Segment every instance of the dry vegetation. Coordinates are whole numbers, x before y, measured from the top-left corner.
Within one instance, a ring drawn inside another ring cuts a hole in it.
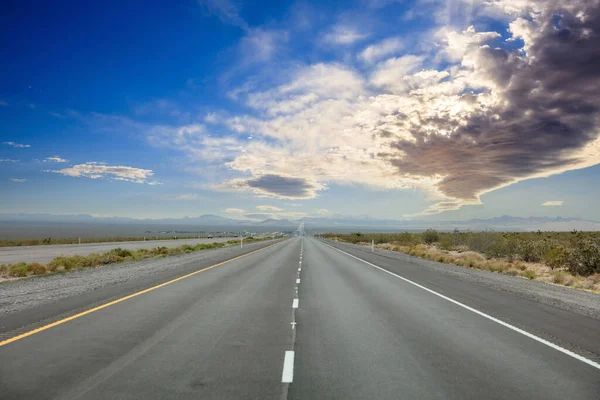
[[[86,243],[124,242],[134,241],[157,240],[189,239],[198,238],[206,238],[206,236],[152,236],[150,235],[146,237],[116,237],[94,238],[56,238],[34,239],[24,239],[4,240],[0,240],[0,247],[25,246],[47,245],[66,244],[78,244],[81,239],[81,244]]]
[[[491,232],[438,232],[434,230],[428,230],[422,233],[373,234],[363,233],[341,234],[327,234],[327,238],[358,244],[370,245],[372,239],[378,248],[401,252],[418,257],[465,267],[516,276],[600,293],[600,232],[535,232],[513,233]]]
[[[60,272],[92,267],[115,263],[160,258],[168,256],[184,254],[204,250],[220,248],[233,245],[239,245],[239,240],[232,240],[225,242],[216,242],[209,244],[203,243],[195,245],[183,245],[175,248],[159,247],[151,249],[128,250],[117,248],[105,253],[94,253],[84,256],[80,255],[57,257],[45,265],[37,262],[27,263],[6,264],[0,265],[0,278],[16,278]],[[244,239],[244,243],[273,239],[273,237],[262,238],[261,239],[250,237]]]

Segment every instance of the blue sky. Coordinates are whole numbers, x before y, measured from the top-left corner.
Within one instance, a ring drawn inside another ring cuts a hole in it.
[[[383,218],[470,219],[503,215],[580,217],[600,221],[600,210],[594,206],[600,196],[600,146],[599,134],[600,78],[592,67],[599,59],[597,39],[595,2],[479,0],[421,0],[413,1],[369,0],[321,2],[190,0],[167,2],[8,2],[0,18],[0,124],[0,202],[3,212],[85,214],[150,218],[194,216],[209,213],[236,218],[293,218],[339,214]]]

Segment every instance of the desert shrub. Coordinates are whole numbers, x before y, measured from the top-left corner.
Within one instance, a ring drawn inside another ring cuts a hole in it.
[[[46,273],[46,267],[40,263],[36,262],[34,262],[30,264],[29,263],[28,270],[35,275],[42,275]]]
[[[534,271],[532,270],[525,270],[522,274],[522,276],[526,278],[531,280],[535,279],[536,275]]]
[[[563,284],[565,282],[566,274],[564,271],[555,271],[553,274],[552,279],[553,283],[559,284]]]
[[[14,264],[9,266],[9,275],[15,277],[24,277],[28,275],[28,267],[26,263],[17,263],[19,264]]]
[[[600,272],[600,244],[598,239],[582,238],[574,241],[573,249],[568,260],[567,270],[576,275],[588,276],[589,275]]]
[[[542,255],[542,261],[552,269],[559,268],[566,266],[570,255],[568,251],[562,247],[558,246],[552,246],[545,251]]]
[[[435,242],[439,241],[439,235],[437,231],[433,229],[428,229],[421,234],[424,242],[428,244],[431,244]]]
[[[541,260],[541,252],[540,245],[536,242],[528,240],[523,240],[518,244],[517,251],[520,257],[523,261],[530,262],[537,262]]]
[[[445,259],[443,256],[439,256],[437,259],[437,261],[443,263]]]
[[[111,253],[113,253],[119,257],[125,258],[134,256],[133,255],[133,253],[129,250],[124,249],[120,248],[116,248],[111,251]]]

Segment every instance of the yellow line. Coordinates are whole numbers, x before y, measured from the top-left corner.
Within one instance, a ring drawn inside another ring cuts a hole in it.
[[[54,327],[83,316],[108,307],[140,295],[154,290],[208,270],[236,260],[265,249],[276,244],[275,242],[273,244],[230,259],[213,265],[174,279],[138,292],[126,296],[99,306],[49,324],[41,327],[16,336],[0,342],[0,347]]]

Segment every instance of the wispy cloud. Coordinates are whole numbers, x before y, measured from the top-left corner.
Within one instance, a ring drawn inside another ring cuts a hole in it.
[[[17,143],[10,141],[6,142],[3,142],[3,144],[11,146],[15,148],[29,148],[32,147],[28,144],[23,144]]]
[[[72,177],[83,177],[93,179],[105,179],[153,185],[160,184],[159,182],[149,180],[154,174],[152,170],[125,166],[111,166],[96,162],[87,162],[89,163],[74,165],[73,167],[56,170],[47,170],[44,172],[51,172]]]
[[[42,162],[46,162],[63,163],[67,163],[69,160],[64,159],[59,156],[51,156],[53,157],[48,157],[43,160]]]
[[[262,211],[283,211],[283,209],[275,206],[265,205],[258,205],[260,206],[256,206],[256,208]]]
[[[239,214],[246,213],[247,211],[243,209],[237,208],[228,208],[224,211],[227,213]]]
[[[564,202],[565,201],[559,200],[561,201],[547,201],[542,204],[542,206],[562,206]]]
[[[0,159],[0,162],[9,163],[15,163],[21,161],[17,159]]]
[[[22,183],[27,181],[26,179],[14,178],[9,179],[13,182],[18,183]]]
[[[351,25],[343,24],[335,24],[329,32],[325,33],[322,38],[323,42],[331,44],[342,45],[350,45],[363,40],[370,36],[366,33],[362,32],[356,27]]]
[[[197,200],[201,198],[200,197],[198,194],[186,193],[188,194],[180,194],[176,196],[175,197],[176,200],[189,201]]]
[[[245,30],[249,28],[247,23],[240,15],[240,9],[232,0],[198,0],[198,3],[208,12],[219,17],[222,22],[239,27]]]
[[[373,63],[385,57],[397,54],[404,48],[404,43],[402,39],[395,37],[391,37],[393,38],[388,38],[367,47],[360,53],[358,57],[363,61],[367,63]]]

